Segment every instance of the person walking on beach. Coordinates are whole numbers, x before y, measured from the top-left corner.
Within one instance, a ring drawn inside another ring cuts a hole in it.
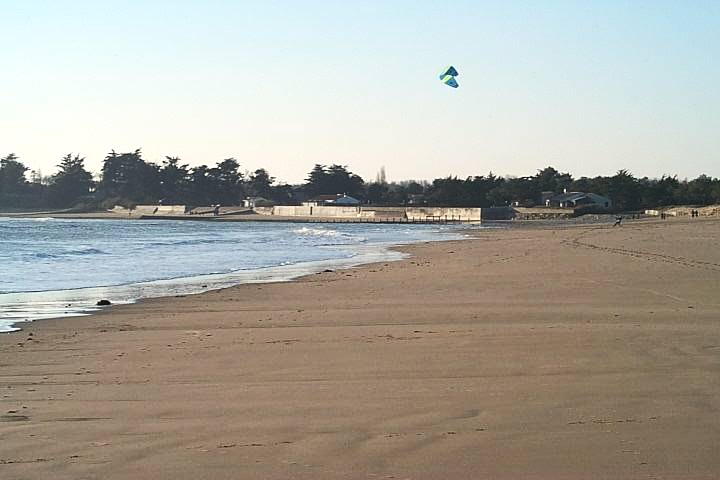
[[[616,216],[615,219],[616,217],[615,224],[614,222],[613,227],[620,226],[623,218],[622,216]]]

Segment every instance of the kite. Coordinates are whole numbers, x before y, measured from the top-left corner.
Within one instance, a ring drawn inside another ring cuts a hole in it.
[[[447,85],[453,88],[458,88],[459,85],[456,80],[455,77],[460,75],[457,71],[453,66],[448,66],[439,77],[442,82]]]

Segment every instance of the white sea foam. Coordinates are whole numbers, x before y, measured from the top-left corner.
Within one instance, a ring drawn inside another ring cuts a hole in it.
[[[332,237],[337,237],[342,235],[342,233],[336,230],[316,228],[303,227],[298,229],[293,230],[293,232],[299,235],[309,236]]]
[[[8,331],[19,321],[87,314],[97,309],[95,302],[106,298],[115,304],[132,302],[142,298],[190,294],[250,282],[282,281],[328,268],[344,268],[359,264],[401,258],[399,253],[389,250],[387,246],[421,241],[459,238],[458,234],[433,226],[382,225],[338,224],[334,228],[310,227],[297,228],[297,224],[260,222],[211,224],[203,222],[132,222],[112,220],[80,220],[51,222],[19,220],[0,224],[0,257],[3,261],[3,271],[0,277],[0,331]]]

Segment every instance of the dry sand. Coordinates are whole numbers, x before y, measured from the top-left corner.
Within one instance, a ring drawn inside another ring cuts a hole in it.
[[[89,317],[38,322],[0,338],[0,479],[382,479],[717,479],[720,472],[720,220],[633,222],[618,228],[519,229],[481,232],[477,240],[419,245],[407,248],[414,256],[406,261],[314,275],[291,283],[249,285],[193,296],[146,301]]]

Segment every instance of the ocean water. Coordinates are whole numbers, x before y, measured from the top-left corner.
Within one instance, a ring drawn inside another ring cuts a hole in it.
[[[328,268],[344,268],[365,263],[400,259],[403,254],[389,250],[389,246],[427,241],[463,238],[457,227],[434,225],[358,224],[304,224],[265,222],[218,223],[187,221],[72,220],[46,218],[26,219],[0,218],[0,332],[13,331],[15,322],[48,318],[85,315],[98,309],[96,301],[107,298],[114,304],[130,303],[142,298],[196,293],[243,283],[287,280]]]

